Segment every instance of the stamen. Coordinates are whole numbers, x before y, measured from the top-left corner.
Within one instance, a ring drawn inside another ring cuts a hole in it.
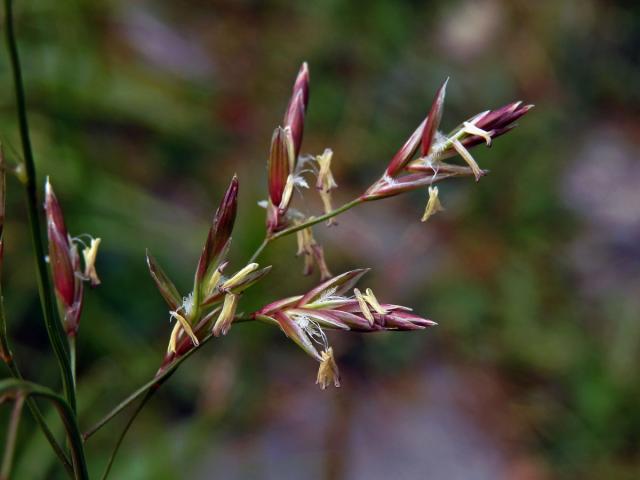
[[[218,267],[211,276],[207,285],[206,292],[207,295],[211,295],[216,287],[221,281],[222,277],[222,273],[228,262],[225,262]]]
[[[197,346],[199,345],[199,341],[192,329],[188,321],[182,315],[175,311],[170,312],[171,317],[176,319],[179,323],[182,328],[187,334],[191,339],[194,345]]]
[[[216,337],[227,334],[235,317],[237,307],[240,296],[229,292],[225,297],[222,309],[213,327],[213,333]]]
[[[429,198],[423,215],[421,219],[422,222],[426,222],[431,216],[440,211],[444,210],[439,200],[439,194],[438,187],[434,187],[430,186],[428,190],[429,192]]]
[[[386,314],[388,313],[379,303],[373,292],[370,288],[367,288],[365,292],[366,294],[364,297],[365,299],[377,313],[382,314]]]
[[[354,291],[355,296],[358,302],[363,315],[368,320],[370,325],[373,326],[374,322],[374,318],[369,309],[366,301],[359,289],[355,288]]]
[[[317,179],[316,187],[319,191],[325,213],[330,213],[333,209],[331,195],[331,191],[337,187],[337,184],[330,169],[333,152],[329,149],[325,149],[322,155],[318,155],[316,158],[319,168]],[[334,219],[332,218],[327,221],[327,226],[335,223]]]
[[[459,140],[453,140],[452,144],[457,153],[464,159],[472,170],[474,174],[476,181],[480,179],[483,174],[481,169],[475,160],[464,146]]]
[[[294,187],[294,177],[290,174],[287,179],[283,193],[281,198],[280,205],[277,207],[281,210],[286,210],[291,200],[292,195]]]
[[[179,322],[178,323],[177,321],[172,330],[167,351],[169,353],[176,353],[176,349],[178,337],[181,330],[181,326]]]
[[[232,288],[236,286],[246,279],[247,276],[257,270],[260,264],[254,263],[250,263],[235,274],[231,278],[227,280],[221,285],[220,289],[223,291],[227,291]]]
[[[87,248],[86,245],[82,252],[83,253],[85,268],[84,272],[84,276],[90,280],[92,286],[94,287],[100,284],[101,282],[98,276],[95,268],[95,264],[99,247],[101,242],[100,238],[91,239],[90,247]]]
[[[468,134],[482,137],[485,141],[487,146],[491,146],[492,138],[489,132],[478,127],[472,123],[468,122],[463,122],[463,131]]]
[[[332,348],[330,347],[321,353],[321,361],[317,376],[316,384],[319,384],[323,390],[332,383],[333,383],[335,387],[340,387],[340,377],[338,367],[335,361]]]

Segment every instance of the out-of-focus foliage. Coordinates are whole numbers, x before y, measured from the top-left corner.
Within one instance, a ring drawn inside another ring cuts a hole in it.
[[[317,229],[333,272],[364,266],[375,267],[367,280],[383,301],[411,305],[440,325],[422,334],[349,335],[333,341],[344,379],[341,390],[321,392],[313,385],[316,365],[293,348],[278,331],[258,325],[240,325],[189,360],[136,422],[114,467],[113,478],[411,478],[508,478],[632,479],[640,469],[640,378],[640,209],[638,155],[640,148],[640,8],[634,2],[494,0],[434,1],[207,1],[41,0],[17,2],[17,23],[39,179],[50,174],[73,233],[89,232],[104,239],[98,265],[103,285],[88,295],[79,335],[81,422],[86,427],[156,371],[170,332],[168,313],[145,268],[144,251],[150,247],[182,290],[187,291],[214,207],[233,173],[240,177],[240,205],[232,252],[233,266],[241,267],[264,235],[264,211],[255,204],[266,197],[266,159],[271,132],[282,118],[294,76],[303,59],[311,68],[311,96],[302,151],[317,154],[332,146],[337,202],[349,200],[379,176],[392,155],[425,114],[437,86],[450,75],[443,126],[446,131],[459,119],[519,98],[537,105],[516,131],[497,140],[491,151],[478,147],[476,159],[492,173],[478,183],[457,180],[439,187],[445,210],[425,225],[419,222],[427,191],[363,206],[346,214],[336,227]],[[4,284],[11,333],[27,377],[46,383],[57,377],[39,311],[23,199],[17,181],[9,179]],[[262,262],[276,265],[269,278],[244,298],[247,310],[284,295],[302,293],[318,279],[301,277],[292,238],[271,245]],[[39,432],[20,437],[16,478],[57,478],[62,475]],[[7,59],[1,56],[0,135],[11,162],[20,150]],[[88,442],[88,455],[97,475],[124,420],[120,417]],[[304,210],[319,212],[319,202],[294,200]]]

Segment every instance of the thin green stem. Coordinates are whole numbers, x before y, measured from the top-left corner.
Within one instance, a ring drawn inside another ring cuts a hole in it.
[[[270,238],[269,237],[265,237],[261,244],[259,246],[253,254],[250,259],[248,263],[253,263],[259,256],[269,243],[270,242]]]
[[[41,228],[38,214],[37,185],[36,173],[28,126],[25,95],[18,51],[15,37],[12,6],[12,0],[5,0],[4,4],[5,8],[6,40],[13,76],[19,127],[24,159],[26,178],[25,185],[31,234],[36,260],[39,294],[47,332],[59,365],[65,395],[72,410],[75,411],[76,402],[68,351],[65,344],[65,334],[56,314],[54,298],[50,284],[45,257],[45,251]]]
[[[162,384],[173,374],[180,364],[201,348],[208,342],[215,337],[210,333],[201,340],[199,345],[186,352],[186,353],[158,371],[155,377],[140,387],[121,402],[82,435],[84,440],[86,441],[106,424],[115,417],[137,399],[151,389]],[[233,323],[245,323],[255,320],[249,316],[235,319]]]
[[[86,431],[83,435],[85,442],[102,427],[126,408],[137,399],[151,389],[162,384],[178,368],[180,364],[201,348],[214,337],[211,333],[199,341],[199,345],[194,347],[183,355],[159,371],[155,377],[140,387],[121,402],[92,427]]]
[[[163,383],[166,381],[175,370],[173,370],[170,374],[164,377],[158,382],[155,383],[151,388],[147,390],[145,395],[132,413],[119,436],[117,441],[111,454],[104,472],[102,476],[102,480],[106,480],[110,472],[112,466],[115,460],[115,458],[124,439],[132,424],[146,404]]]
[[[268,245],[270,243],[275,240],[288,235],[330,219],[339,215],[365,201],[359,197],[347,203],[336,209],[317,217],[312,217],[303,223],[297,224],[266,237],[253,254],[249,261],[250,263],[255,261]]]
[[[77,388],[76,381],[76,353],[77,355],[76,334],[68,336],[69,353],[70,361],[70,365],[72,376],[73,386],[75,392]]]
[[[8,427],[2,464],[0,471],[0,479],[9,479],[10,477],[13,461],[18,430],[21,418],[25,398],[23,395],[19,395],[16,399],[12,411]]]
[[[26,400],[27,405],[32,415],[42,431],[54,451],[69,474],[73,477],[73,467],[67,455],[64,450],[60,445],[52,432],[49,428],[43,415],[38,405],[32,398],[28,397]],[[23,380],[21,373],[10,351],[6,342],[6,338],[2,336],[2,342],[6,352],[9,352],[9,356],[5,358],[5,363],[13,376],[17,380]]]
[[[89,480],[82,439],[76,420],[75,412],[71,408],[66,400],[49,389],[43,386],[27,381],[12,379],[0,380],[0,395],[7,394],[21,394],[26,396],[41,397],[52,402],[59,414],[67,434],[71,453],[74,474],[74,478],[78,480]]]
[[[14,378],[22,380],[23,378],[13,355],[9,342],[7,324],[2,291],[2,282],[0,278],[0,357],[7,367]],[[46,423],[44,416],[37,404],[33,399],[27,397],[27,405],[35,420],[43,432],[49,443],[69,474],[73,474],[72,466],[67,455],[56,439]],[[0,275],[2,270],[4,243],[5,194],[6,192],[6,180],[4,158],[1,146],[0,147]]]
[[[345,204],[338,208],[318,217],[310,217],[307,221],[290,227],[280,231],[270,237],[270,241],[272,241],[282,237],[293,233],[330,219],[364,202],[364,200],[359,197]]]
[[[133,402],[148,391],[157,382],[157,378],[155,377],[143,385],[123,400],[92,427],[83,433],[83,439],[86,441],[101,428],[126,408]],[[201,341],[200,345],[202,345]]]

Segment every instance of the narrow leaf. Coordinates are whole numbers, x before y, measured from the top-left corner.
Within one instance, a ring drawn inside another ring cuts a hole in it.
[[[182,303],[182,299],[176,287],[162,269],[154,257],[147,251],[146,256],[147,263],[151,276],[155,282],[158,289],[172,311],[173,310],[177,310]]]

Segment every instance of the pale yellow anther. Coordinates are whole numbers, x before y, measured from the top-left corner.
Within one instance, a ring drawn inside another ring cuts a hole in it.
[[[322,247],[318,244],[313,236],[312,228],[308,227],[296,232],[297,238],[297,256],[304,255],[304,267],[303,274],[308,275],[312,273],[314,263],[317,265],[320,272],[321,279],[326,279],[331,278],[332,275],[326,263]]]
[[[315,157],[319,167],[316,186],[319,191],[325,213],[331,212],[333,209],[332,204],[331,191],[337,187],[335,180],[331,171],[331,164],[333,153],[331,149],[325,149],[324,153]],[[327,225],[334,223],[334,219],[332,218],[327,221]]]
[[[488,146],[490,146],[492,141],[491,136],[489,132],[478,127],[474,124],[469,122],[463,122],[463,131],[470,135],[475,135],[483,138]]]
[[[317,188],[322,190],[329,191],[337,187],[337,185],[331,171],[331,164],[333,153],[331,149],[325,149],[324,153],[317,156],[316,159],[319,167]]]
[[[330,347],[326,350],[321,352],[321,360],[317,375],[316,384],[320,385],[320,388],[324,390],[332,383],[333,383],[335,387],[340,387],[340,377],[338,367],[335,360],[332,348]]]
[[[167,351],[169,353],[176,353],[176,348],[179,332],[180,332],[182,327],[181,326],[179,322],[176,322],[172,330]]]
[[[374,318],[363,295],[359,290],[360,289],[355,288],[354,291],[355,296],[358,302],[363,315],[369,321],[370,325],[374,325]]]
[[[429,192],[429,198],[423,215],[421,219],[422,222],[426,222],[430,217],[436,213],[444,210],[440,202],[439,197],[438,187],[434,187],[430,186],[428,190]]]
[[[324,212],[327,213],[333,211],[332,200],[332,196],[331,191],[319,190],[319,194],[323,205]],[[336,222],[333,217],[326,221],[327,225],[331,225]]]
[[[293,140],[291,127],[287,126],[284,130],[285,134],[285,141],[286,145],[289,164],[289,171],[290,173],[294,172],[296,160]]]
[[[287,179],[283,192],[280,204],[278,207],[282,210],[286,210],[291,200],[295,184],[294,177],[290,174]]]
[[[84,276],[90,280],[92,286],[98,286],[101,282],[98,276],[95,268],[95,264],[99,247],[101,242],[100,238],[91,239],[90,246],[83,249],[84,265],[85,265]]]
[[[217,337],[221,335],[226,335],[229,330],[234,319],[239,299],[239,295],[228,293],[225,297],[222,309],[213,327],[213,334]]]
[[[226,291],[238,285],[245,280],[247,276],[257,270],[259,266],[257,263],[250,263],[227,280],[220,286],[221,290]]]
[[[297,255],[306,255],[311,254],[311,247],[316,244],[315,240],[313,236],[312,231],[310,227],[296,231],[297,239],[297,244],[298,248],[296,254]]]
[[[375,296],[373,292],[370,288],[367,288],[365,292],[364,298],[368,303],[377,313],[382,314],[386,314],[388,313],[380,304]]]
[[[171,311],[170,314],[172,318],[176,319],[179,324],[185,332],[191,339],[195,346],[199,345],[199,341],[186,318],[179,313],[175,311]],[[177,332],[176,337],[177,339]]]
[[[481,169],[475,160],[464,146],[459,140],[453,140],[452,144],[457,153],[463,158],[472,170],[474,175],[477,182],[483,174]]]
[[[222,271],[220,267],[218,267],[211,276],[208,283],[206,287],[206,294],[209,295],[214,292],[214,290],[220,281],[220,280],[222,276]]]

